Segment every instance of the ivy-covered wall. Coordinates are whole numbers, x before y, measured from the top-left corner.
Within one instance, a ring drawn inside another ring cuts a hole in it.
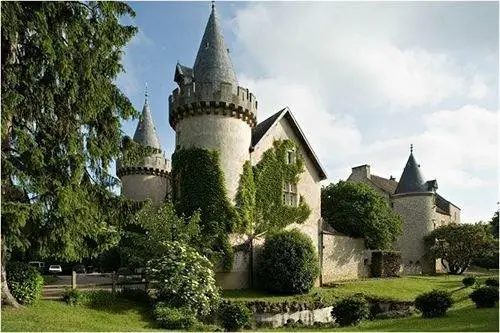
[[[229,243],[228,234],[234,231],[238,224],[238,215],[234,207],[228,199],[224,181],[224,176],[220,166],[219,152],[196,148],[178,150],[173,154],[172,159],[173,200],[177,213],[190,216],[199,209],[201,219],[200,226],[201,234],[199,247],[205,250],[203,254],[216,263],[222,260],[223,267],[227,269],[231,268],[233,259],[233,252]]]

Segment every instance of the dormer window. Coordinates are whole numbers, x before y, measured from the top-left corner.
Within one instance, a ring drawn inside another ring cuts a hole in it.
[[[296,154],[295,150],[288,150],[287,152],[286,159],[286,163],[289,164],[294,164],[296,161]]]
[[[283,186],[283,203],[286,205],[295,207],[298,205],[298,201],[297,184],[291,183],[287,183],[285,182]]]

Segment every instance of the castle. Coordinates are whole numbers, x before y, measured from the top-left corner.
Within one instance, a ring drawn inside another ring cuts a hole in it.
[[[367,264],[370,255],[364,248],[362,241],[336,234],[321,220],[321,181],[327,178],[326,173],[289,108],[281,110],[259,123],[257,119],[258,103],[255,96],[246,88],[239,86],[223,37],[213,3],[212,8],[193,68],[176,63],[174,79],[178,86],[169,97],[169,124],[176,133],[175,142],[176,151],[192,148],[200,148],[218,152],[228,198],[234,203],[244,162],[248,161],[255,166],[262,158],[265,151],[272,147],[275,141],[286,139],[295,142],[296,150],[288,152],[287,157],[291,162],[298,153],[304,160],[304,170],[296,184],[283,184],[283,200],[288,205],[297,206],[300,195],[312,211],[304,223],[289,225],[299,229],[310,237],[319,254],[322,271],[318,284],[340,279],[356,278],[368,275]],[[444,208],[446,201],[435,193],[436,182],[424,182],[411,154],[399,185],[389,180],[390,187],[378,186],[377,177],[369,174],[369,166],[354,168],[349,180],[365,182],[375,187],[405,219],[405,232],[399,244],[401,251],[407,254],[404,260],[415,262],[422,261],[422,249],[419,238],[431,230],[434,223],[442,223],[440,218],[460,211],[454,205]],[[171,165],[161,152],[153,155],[136,165],[117,165],[117,173],[122,183],[122,195],[137,201],[149,199],[156,205],[170,199],[175,182],[171,177]],[[250,253],[244,251],[236,252],[233,267],[229,272],[217,270],[217,280],[224,289],[251,288],[254,259],[263,240],[254,238]],[[133,138],[137,143],[161,150],[148,103],[146,98],[141,117]],[[249,240],[232,234],[231,244],[235,246]]]

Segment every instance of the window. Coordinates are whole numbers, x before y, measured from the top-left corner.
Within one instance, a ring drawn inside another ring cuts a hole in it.
[[[294,150],[289,150],[288,152],[287,150],[286,163],[289,164],[294,164],[296,161],[296,154]]]
[[[298,204],[297,184],[288,183],[284,183],[283,188],[283,201],[285,205],[293,206],[297,206]]]

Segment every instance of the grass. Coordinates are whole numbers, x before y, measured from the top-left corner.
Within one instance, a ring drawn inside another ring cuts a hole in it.
[[[147,313],[143,306],[124,300],[119,303],[113,304],[108,309],[92,309],[85,306],[70,306],[61,301],[54,301],[42,300],[31,306],[18,310],[7,307],[2,308],[1,330],[4,331],[154,331],[158,329]]]

